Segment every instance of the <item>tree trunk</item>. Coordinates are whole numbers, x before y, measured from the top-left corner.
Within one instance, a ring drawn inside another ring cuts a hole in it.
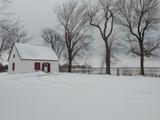
[[[144,76],[145,75],[144,72],[144,56],[143,47],[143,43],[140,43],[140,74]]]
[[[68,67],[68,72],[71,73],[72,71],[72,60],[71,53],[69,53],[68,60],[69,60]]]
[[[70,74],[72,71],[72,61],[69,60],[68,71]]]
[[[110,52],[107,42],[106,44],[106,54],[105,58],[106,66],[106,74],[110,75],[111,74],[110,69]]]
[[[140,74],[144,76],[145,75],[144,72],[144,56],[141,56],[140,61],[140,65],[141,69]]]

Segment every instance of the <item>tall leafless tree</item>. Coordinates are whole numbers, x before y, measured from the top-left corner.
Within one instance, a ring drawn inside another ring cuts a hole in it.
[[[20,19],[18,19],[17,21],[16,19],[16,23],[15,21],[11,27],[11,33],[13,41],[17,42],[18,43],[23,43],[27,42],[32,39],[32,36],[29,36],[29,34],[25,28],[25,27]]]
[[[9,3],[11,3],[7,0],[0,0],[0,60],[2,57],[3,52],[6,50],[9,40],[8,42],[9,38],[8,40],[8,36],[7,32],[8,34],[8,29],[9,29],[8,25],[6,21],[7,21],[5,18],[5,16],[9,14],[7,11],[8,6],[9,8]]]
[[[17,43],[21,42],[22,43],[26,42],[32,38],[28,37],[28,33],[24,31],[24,29],[18,27],[19,23],[15,22],[17,23],[11,24],[13,23],[9,20],[4,20],[0,22],[0,58],[1,58],[3,54],[7,52],[7,51],[10,52],[12,46],[15,42]]]
[[[61,36],[63,35],[61,35],[54,30],[55,29],[49,28],[45,28],[47,29],[42,30],[42,32],[41,36],[45,42],[46,43],[50,45],[51,45],[52,48],[55,52],[60,59],[63,54],[64,48],[65,50],[64,38]]]
[[[89,19],[90,23],[90,25],[98,29],[98,31],[99,31],[102,38],[105,44],[105,58],[106,70],[106,74],[111,74],[110,69],[111,61],[111,57],[112,41],[113,43],[112,39],[111,41],[109,40],[111,35],[113,31],[114,25],[114,15],[116,11],[115,6],[115,4],[116,2],[112,0],[99,0],[97,4],[98,5],[89,5],[91,3],[86,3],[87,7],[88,6],[88,10],[87,15]]]
[[[86,33],[88,31],[89,27],[87,24],[88,23],[84,16],[85,16],[86,8],[83,4],[82,6],[78,1],[70,1],[68,2],[67,2],[57,8],[56,12],[58,19],[58,20],[63,28],[65,41],[65,45],[67,50],[66,51],[65,57],[67,58],[68,62],[68,72],[71,72],[72,67],[72,63],[76,56],[82,56],[88,49],[89,44],[90,42],[91,36]]]
[[[7,52],[10,51],[11,48],[14,42],[25,42],[32,38],[27,36],[29,35],[28,34],[25,29],[24,31],[24,26],[22,25],[21,24],[20,20],[17,20],[15,23],[13,20],[9,20],[9,15],[13,15],[12,13],[8,11],[9,6],[10,8],[11,2],[12,1],[6,0],[0,0],[0,58],[2,58],[2,56],[7,50]]]
[[[147,39],[147,33],[151,32],[160,22],[159,2],[159,1],[160,0],[119,0],[117,3],[118,12],[117,16],[118,24],[119,24],[127,28],[129,32],[133,37],[130,39],[129,40],[129,44],[130,46],[129,51],[136,55],[140,57],[140,69],[141,67],[140,73],[141,75],[145,75],[144,70],[144,57],[147,57],[152,56],[155,54],[155,50],[160,48],[160,42]]]
[[[2,58],[2,56],[5,50],[9,48],[8,47],[10,43],[9,29],[10,29],[8,25],[8,24],[0,22],[0,58]]]

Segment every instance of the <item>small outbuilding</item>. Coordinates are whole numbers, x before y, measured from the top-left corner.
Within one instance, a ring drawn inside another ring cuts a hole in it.
[[[15,43],[13,46],[8,59],[9,64],[8,65],[8,72],[11,73],[29,73],[33,72],[42,71],[49,73],[50,72],[58,72],[59,70],[59,60],[57,56],[54,51],[53,51],[51,47],[45,46],[39,46],[27,44],[21,43]]]

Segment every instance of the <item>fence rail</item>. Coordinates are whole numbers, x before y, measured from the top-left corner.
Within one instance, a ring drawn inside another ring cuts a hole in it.
[[[133,76],[140,75],[140,68],[138,67],[111,67],[111,74],[114,75],[128,75]],[[105,68],[94,68],[88,67],[90,68],[84,67],[86,68],[72,68],[72,73],[76,73],[91,74],[105,74]],[[145,70],[145,75],[147,76],[156,77],[160,77],[160,67],[145,67],[144,72]],[[67,72],[67,69],[62,69],[61,72]]]

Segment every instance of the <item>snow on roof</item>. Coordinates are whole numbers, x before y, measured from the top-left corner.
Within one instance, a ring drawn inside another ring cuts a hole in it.
[[[27,44],[21,43],[16,43],[15,46],[21,59],[25,59],[40,60],[59,60],[57,56],[54,51],[53,51],[51,47],[45,46],[39,46]]]

